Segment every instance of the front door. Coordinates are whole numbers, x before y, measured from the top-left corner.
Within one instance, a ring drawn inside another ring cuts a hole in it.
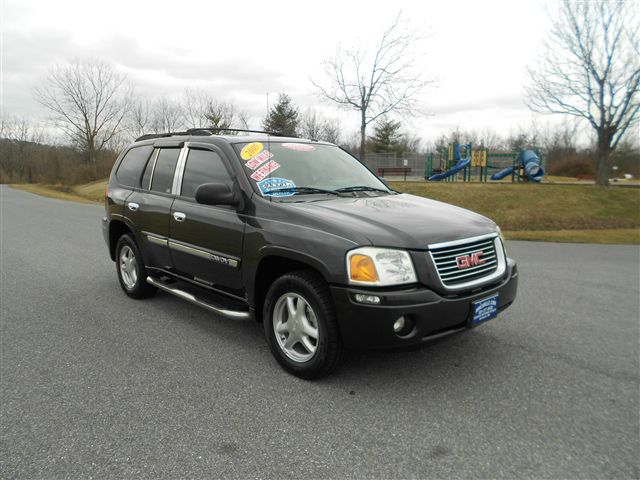
[[[179,273],[207,286],[241,297],[244,293],[241,279],[242,245],[244,229],[244,219],[232,206],[213,206],[198,204],[194,198],[196,188],[201,184],[213,182],[224,183],[231,186],[233,182],[226,164],[224,153],[215,146],[189,144],[181,183],[178,187],[179,194],[172,205],[169,230],[169,246],[174,267]]]

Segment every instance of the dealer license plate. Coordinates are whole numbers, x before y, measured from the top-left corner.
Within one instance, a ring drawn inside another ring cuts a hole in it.
[[[473,316],[471,320],[472,327],[473,326],[480,324],[496,317],[498,312],[499,294],[496,294],[492,296],[481,300],[473,301]]]

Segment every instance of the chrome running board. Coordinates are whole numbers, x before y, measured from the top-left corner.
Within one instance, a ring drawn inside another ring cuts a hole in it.
[[[149,284],[175,296],[206,309],[214,313],[227,318],[239,320],[249,319],[250,315],[249,311],[230,310],[212,304],[199,299],[193,295],[185,291],[171,287],[164,283],[152,277],[148,276],[146,280]]]

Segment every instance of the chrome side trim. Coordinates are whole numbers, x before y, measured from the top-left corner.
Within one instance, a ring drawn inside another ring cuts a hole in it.
[[[178,251],[196,256],[202,258],[206,259],[210,259],[210,255],[208,252],[198,249],[184,245],[180,243],[176,243],[175,241],[170,240],[168,243],[170,248]]]
[[[492,234],[494,237],[494,247],[496,252],[497,262],[497,270],[490,275],[477,279],[471,281],[450,286],[446,286],[436,265],[436,262],[431,251],[429,253],[431,261],[434,266],[441,285],[444,289],[450,292],[456,292],[487,284],[499,279],[506,273],[507,265],[504,248],[500,239],[496,234]],[[461,242],[469,243],[483,239],[485,236],[466,239],[461,241],[436,244],[442,247],[457,245]]]
[[[151,243],[165,247],[167,247],[168,241],[165,237],[160,236],[153,234],[145,232],[143,232],[146,236],[148,241]]]
[[[168,241],[169,248],[205,259],[229,266],[233,268],[237,268],[239,264],[239,260],[216,252],[212,252],[180,243],[173,240]]]
[[[151,277],[147,277],[146,282],[166,292],[176,296],[182,299],[206,309],[212,312],[227,318],[241,320],[249,319],[251,314],[247,311],[230,310],[212,304],[199,299],[193,295],[177,288],[173,288]]]

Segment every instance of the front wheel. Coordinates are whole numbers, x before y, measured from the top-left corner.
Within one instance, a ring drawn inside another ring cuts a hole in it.
[[[283,275],[276,280],[267,293],[263,314],[265,333],[269,346],[275,358],[285,369],[302,378],[311,379],[327,375],[337,368],[343,359],[345,351],[339,333],[332,301],[326,284],[323,279],[313,272],[299,271]]]

